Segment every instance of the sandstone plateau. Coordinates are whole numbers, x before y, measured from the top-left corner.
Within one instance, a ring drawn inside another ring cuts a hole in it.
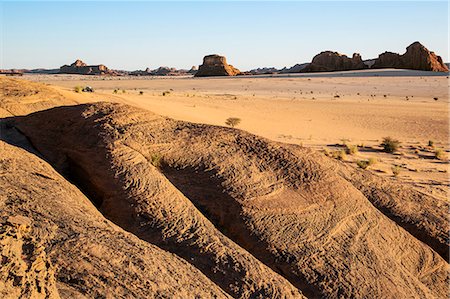
[[[213,55],[208,55],[203,58],[203,64],[199,66],[199,67],[195,75],[195,77],[220,76],[234,76],[240,74],[240,71],[227,63],[225,56]]]
[[[2,92],[0,96],[1,127],[0,156],[0,239],[2,259],[0,274],[0,295],[6,298],[83,298],[87,297],[124,298],[413,298],[445,298],[448,294],[449,273],[448,256],[448,202],[439,202],[431,195],[374,175],[367,171],[355,169],[310,149],[275,142],[236,129],[178,121],[127,105],[108,103],[76,104],[48,86],[0,77]]]

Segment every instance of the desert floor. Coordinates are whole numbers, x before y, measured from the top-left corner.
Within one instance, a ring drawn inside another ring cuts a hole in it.
[[[214,78],[108,77],[65,75],[24,75],[23,79],[42,82],[58,87],[61,92],[79,102],[104,101],[122,102],[150,110],[158,114],[180,120],[224,126],[226,118],[235,117],[242,119],[237,128],[280,142],[298,144],[328,152],[344,150],[344,144],[358,146],[358,153],[346,155],[344,160],[355,167],[358,160],[376,158],[377,163],[369,168],[372,172],[411,184],[435,195],[445,197],[449,180],[448,153],[450,149],[449,138],[449,85],[448,76],[438,76],[424,72],[385,70],[387,71],[299,75]],[[381,151],[380,143],[387,135],[401,141],[401,149],[396,154],[388,154]],[[96,93],[76,93],[72,90],[76,86],[92,86]],[[444,159],[435,159],[435,152],[440,149],[445,150]],[[395,178],[391,169],[395,166],[399,166],[400,174]],[[429,146],[429,140],[434,144]]]

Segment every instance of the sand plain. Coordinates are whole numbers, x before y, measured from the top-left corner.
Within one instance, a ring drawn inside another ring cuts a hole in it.
[[[155,113],[179,120],[223,126],[227,118],[236,117],[242,119],[239,128],[275,141],[302,145],[329,152],[342,150],[345,144],[358,146],[358,152],[344,157],[347,163],[357,168],[357,161],[375,158],[378,162],[369,168],[372,172],[415,186],[433,194],[445,198],[449,181],[448,168],[449,136],[449,79],[445,74],[416,71],[396,70],[346,72],[285,75],[271,75],[219,78],[165,77],[113,77],[62,75],[24,75],[24,79],[46,83],[56,87],[68,97],[78,102],[107,101],[124,103],[150,110]],[[388,154],[381,151],[380,143],[387,135],[401,141],[401,148],[396,154]],[[73,93],[74,86],[92,86],[96,93]],[[443,161],[435,158],[435,151],[440,149],[445,152]],[[392,168],[398,166],[400,173],[397,177],[393,176]],[[428,146],[430,140],[434,146]]]

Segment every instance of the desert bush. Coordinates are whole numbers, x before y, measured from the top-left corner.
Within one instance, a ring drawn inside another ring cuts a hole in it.
[[[438,100],[438,97],[436,97],[432,98],[436,101]]]
[[[434,145],[434,141],[430,140],[428,142],[428,146],[433,147]]]
[[[241,121],[241,119],[239,119],[241,118],[232,117],[228,118],[225,122],[225,124],[233,128],[238,125]]]
[[[366,169],[369,165],[369,161],[365,160],[358,160],[357,163],[358,167],[364,169]]]
[[[435,152],[435,158],[439,160],[444,160],[446,159],[446,155],[444,150],[442,149],[436,149]]]
[[[153,154],[151,157],[151,164],[156,167],[159,168],[161,166],[162,160],[162,156],[158,154]]]
[[[118,90],[116,89],[114,89],[113,93],[116,94],[118,93]]]
[[[76,93],[81,93],[83,89],[83,87],[81,86],[76,86],[75,85],[74,90]]]
[[[122,90],[122,93],[125,94],[126,92],[126,90]]]
[[[346,153],[352,155],[358,153],[358,147],[355,145],[346,145]]]
[[[397,165],[395,165],[391,167],[392,172],[395,177],[396,177],[400,174],[401,170],[401,167]]]
[[[325,156],[330,157],[331,155],[331,153],[329,149],[327,148],[325,148],[324,151]]]
[[[368,161],[368,166],[371,166],[377,164],[378,160],[377,159],[372,157],[373,158],[369,158]]]
[[[381,145],[383,148],[384,152],[388,153],[392,153],[398,150],[398,149],[400,145],[400,141],[397,140],[390,137],[386,137],[384,138],[383,139],[383,143],[382,141]]]
[[[145,92],[141,91],[140,90],[139,95],[143,95],[144,93]]]
[[[347,156],[345,151],[343,150],[340,150],[332,152],[332,157],[336,159],[341,160],[341,161],[346,160]]]
[[[170,94],[170,91],[164,91],[162,94],[162,96],[165,96]]]

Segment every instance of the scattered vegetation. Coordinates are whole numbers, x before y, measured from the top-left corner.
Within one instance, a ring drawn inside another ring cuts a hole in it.
[[[434,145],[434,141],[430,140],[428,142],[428,146],[433,147]]]
[[[118,92],[118,90],[116,89],[114,89],[113,94],[117,94]]]
[[[122,93],[125,94],[126,92],[126,90],[122,90]]]
[[[439,98],[437,97],[432,98],[436,101],[438,101]]]
[[[225,124],[233,128],[238,125],[241,121],[241,119],[239,119],[241,118],[232,117],[228,118],[225,122]]]
[[[392,172],[395,177],[396,177],[400,174],[401,170],[401,167],[397,165],[395,165],[391,167]]]
[[[162,94],[162,96],[165,96],[170,94],[170,91],[164,91]]]
[[[74,88],[74,92],[79,93],[81,93],[83,89],[83,87],[81,86],[75,86]]]
[[[396,151],[397,151],[400,146],[400,141],[397,140],[390,137],[386,137],[384,138],[383,139],[383,143],[382,141],[381,145],[383,148],[384,152],[389,153],[393,153]]]
[[[143,91],[139,91],[139,95],[143,95],[145,93]]]

